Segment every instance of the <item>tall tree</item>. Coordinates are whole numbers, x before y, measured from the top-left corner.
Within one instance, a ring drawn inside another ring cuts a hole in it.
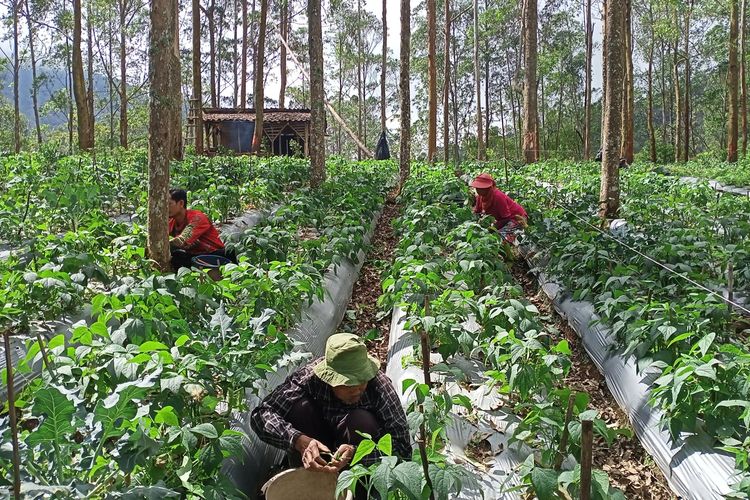
[[[247,0],[242,0],[242,44],[241,67],[240,96],[240,108],[244,110],[247,104],[247,96],[246,92],[247,84],[247,75],[248,29],[248,23]]]
[[[654,107],[653,84],[654,61],[655,39],[655,30],[653,12],[653,8],[650,1],[648,5],[650,39],[648,51],[647,90],[648,109],[647,110],[647,123],[649,135],[649,152],[651,163],[657,163],[656,139],[654,123]]]
[[[634,159],[634,81],[633,58],[632,13],[632,0],[623,0],[625,11],[625,29],[624,33],[625,39],[625,77],[623,81],[624,88],[623,97],[624,100],[622,110],[622,155],[628,164],[632,163]]]
[[[738,65],[738,46],[739,17],[738,0],[730,0],[730,10],[729,57],[729,62],[727,79],[728,91],[727,143],[727,161],[732,163],[737,161],[738,155],[738,116],[739,114],[738,103],[739,70]]]
[[[80,150],[86,151],[92,149],[94,145],[93,128],[92,126],[93,118],[89,113],[90,109],[84,76],[83,62],[81,45],[82,39],[82,13],[81,0],[73,0],[73,19],[74,17],[72,56],[73,88],[75,99],[77,115],[78,133],[78,145]]]
[[[746,4],[746,0],[741,0],[740,9],[740,35],[740,97],[741,119],[742,151],[743,156],[747,154],[748,132],[748,109],[747,102],[748,98],[746,76],[746,41],[747,29],[746,12],[747,8]]]
[[[449,160],[449,150],[450,146],[449,131],[449,104],[450,80],[450,51],[451,29],[451,21],[450,0],[444,0],[444,38],[443,95],[443,136],[444,162],[447,164]]]
[[[673,138],[675,154],[674,158],[677,163],[682,159],[682,141],[683,137],[682,130],[683,119],[682,118],[683,106],[681,84],[679,70],[679,66],[682,59],[679,54],[679,39],[680,27],[677,8],[675,6],[673,14],[675,30],[676,34],[672,44],[673,62],[673,71],[674,101],[673,110],[674,108]]]
[[[265,51],[266,28],[268,7],[268,0],[261,0],[259,32],[257,46],[257,55],[254,88],[254,97],[255,125],[253,141],[253,152],[259,154],[263,145],[263,133],[264,83]]]
[[[690,150],[691,126],[691,72],[690,49],[690,27],[693,1],[689,0],[684,16],[684,34],[683,39],[684,43],[683,47],[684,57],[684,98],[683,121],[683,131],[684,135],[683,148],[683,156],[682,160],[686,162],[689,160]]]
[[[524,42],[525,72],[524,84],[523,131],[523,143],[524,159],[527,164],[536,162],[539,157],[539,142],[537,118],[537,27],[538,20],[537,9],[537,0],[524,0],[525,9],[523,17],[524,21],[524,28],[523,32]]]
[[[209,82],[211,98],[211,106],[214,108],[218,107],[217,63],[216,62],[217,57],[216,36],[216,22],[215,18],[216,8],[216,0],[211,0],[209,6],[206,10],[201,6],[207,21],[209,33],[209,48],[210,52],[209,57]]]
[[[483,119],[481,103],[481,68],[479,54],[479,13],[478,0],[474,0],[473,6],[474,24],[474,73],[476,97],[476,123],[477,145],[477,159],[483,162],[486,158],[483,129]],[[530,1],[536,2],[536,0],[527,0]]]
[[[178,0],[151,0],[150,21],[151,19],[149,70],[151,86],[149,122],[149,170],[147,255],[161,271],[167,271],[170,266],[170,253],[168,239],[168,222],[169,166],[175,146],[175,142],[179,141],[180,129],[174,126],[174,108],[180,109],[180,97],[173,92],[179,88],[180,76],[180,64],[179,53],[175,52],[177,45]]]
[[[362,34],[363,28],[361,10],[361,0],[357,0],[357,28],[356,32],[357,58],[357,130],[357,134],[360,139],[363,135],[363,114],[364,98],[363,65]],[[357,148],[357,159],[362,161],[362,150]]]
[[[282,43],[280,46],[280,79],[279,102],[279,109],[285,109],[285,98],[287,83],[287,55],[286,46]],[[288,0],[280,0],[281,5],[280,20],[280,31],[281,37],[286,41],[288,37],[289,18],[288,7]]]
[[[427,13],[428,47],[427,51],[428,63],[428,124],[427,159],[429,163],[433,162],[436,151],[437,143],[437,79],[436,56],[436,0],[427,0]]]
[[[382,26],[383,30],[382,39],[382,47],[381,64],[380,87],[381,95],[380,104],[380,113],[381,131],[386,131],[386,86],[387,64],[387,0],[382,0]]]
[[[128,100],[127,77],[127,31],[129,6],[135,3],[128,0],[118,0],[119,25],[120,35],[119,53],[120,73],[120,77],[118,93],[120,102],[119,111],[120,115],[119,128],[119,142],[121,147],[128,148]],[[135,16],[135,8],[133,14]]]
[[[311,162],[311,170],[310,183],[313,188],[319,188],[325,180],[325,161],[326,157],[325,144],[325,111],[323,46],[321,4],[321,0],[308,0],[308,39],[310,68],[311,132],[309,140],[309,150]]]
[[[32,18],[32,13],[30,9],[29,0],[24,0],[25,14],[29,38],[29,46],[32,75],[32,85],[31,92],[36,136],[38,145],[42,144],[42,136],[40,123],[38,99],[38,91],[39,83],[37,73],[37,61],[35,47],[36,30]]]
[[[400,189],[404,185],[410,173],[410,158],[411,126],[410,109],[411,105],[410,88],[411,25],[411,17],[410,0],[401,0],[400,58],[400,76],[399,80],[400,100],[400,157],[399,161],[400,169]]]
[[[87,81],[86,100],[88,108],[88,115],[90,118],[88,123],[89,129],[89,135],[92,139],[92,144],[94,143],[95,133],[94,97],[93,45],[92,20],[92,2],[88,2],[87,7],[87,15],[86,19],[87,25]]]
[[[603,219],[615,218],[619,210],[620,189],[619,184],[619,164],[620,156],[623,95],[623,87],[622,82],[625,70],[625,57],[624,53],[625,39],[625,13],[626,7],[623,2],[609,0],[606,5],[605,36],[606,52],[604,56],[606,63],[604,67],[606,86],[604,94],[602,129],[603,129],[603,149],[601,171],[601,181],[599,205],[599,216]]]
[[[585,25],[585,43],[586,47],[585,80],[584,103],[584,150],[583,154],[584,160],[589,160],[591,152],[591,115],[592,93],[592,68],[593,46],[592,0],[586,0]]]
[[[193,97],[195,110],[194,121],[194,129],[195,150],[197,155],[203,154],[203,119],[202,115],[203,103],[202,91],[201,50],[201,29],[200,0],[192,0],[192,65]],[[244,6],[247,0],[242,0]]]
[[[12,0],[13,46],[13,81],[14,103],[14,150],[16,153],[20,152],[21,146],[21,125],[20,114],[19,91],[19,75],[20,69],[19,48],[18,25],[18,12],[19,4],[18,0]],[[79,8],[79,16],[80,14],[80,6]]]

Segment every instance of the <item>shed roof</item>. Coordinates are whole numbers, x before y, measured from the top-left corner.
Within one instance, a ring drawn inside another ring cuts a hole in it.
[[[203,108],[203,121],[255,121],[255,112],[254,108],[249,108],[244,110],[236,108]],[[263,116],[264,122],[310,122],[310,110],[302,108],[292,109],[264,108]]]

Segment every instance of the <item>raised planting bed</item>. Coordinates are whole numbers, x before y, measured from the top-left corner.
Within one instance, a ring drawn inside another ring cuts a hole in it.
[[[389,166],[337,164],[329,166],[329,180],[317,191],[299,190],[288,196],[274,216],[246,231],[238,244],[240,264],[224,266],[222,280],[215,282],[202,273],[184,270],[175,275],[123,280],[121,286],[95,296],[92,303],[93,322],[75,327],[69,340],[59,335],[51,340],[52,373],[45,371],[20,394],[21,454],[24,491],[57,491],[60,498],[113,498],[131,496],[240,498],[240,490],[221,469],[227,456],[242,456],[244,433],[231,429],[233,416],[247,408],[246,389],[255,385],[292,346],[292,339],[284,333],[299,321],[302,309],[325,295],[325,269],[342,267],[363,248],[367,227],[382,203],[393,170]],[[295,237],[302,228],[313,228],[318,236],[304,241]],[[7,415],[0,422],[4,443],[10,442]],[[10,461],[2,461],[3,478],[10,478]]]

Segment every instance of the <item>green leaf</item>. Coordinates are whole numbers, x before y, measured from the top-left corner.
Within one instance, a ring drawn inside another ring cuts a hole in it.
[[[558,471],[536,467],[531,471],[531,479],[532,485],[539,500],[553,500],[557,498]]]
[[[174,393],[178,393],[185,379],[182,375],[177,375],[169,378],[161,378],[160,383],[161,391],[169,390]]]
[[[242,440],[244,433],[238,431],[228,430],[224,430],[219,438],[219,444],[222,450],[224,457],[240,457],[243,455],[244,451]]]
[[[154,422],[158,424],[163,423],[175,427],[179,427],[179,421],[177,415],[176,415],[172,406],[165,406],[164,408],[160,409],[157,413],[154,418]]]
[[[179,347],[183,346],[186,342],[190,340],[190,337],[187,335],[181,335],[175,342],[175,347]]]
[[[140,345],[139,350],[143,353],[145,352],[160,351],[170,350],[166,345],[160,342],[156,341],[147,341]]]
[[[437,500],[447,500],[451,497],[450,495],[453,491],[455,486],[460,485],[460,477],[456,477],[454,473],[449,469],[441,468],[431,463],[429,470],[430,470],[430,476],[433,488],[433,493],[436,499]]]
[[[376,443],[370,439],[363,439],[359,444],[356,451],[351,463],[352,466],[356,464],[363,458],[368,455],[376,449]]]
[[[716,336],[716,335],[713,331],[707,335],[703,337],[698,341],[697,345],[701,353],[701,356],[705,356],[713,342]]]
[[[30,447],[46,442],[61,444],[68,441],[68,435],[75,430],[71,423],[75,408],[72,402],[68,399],[57,389],[53,387],[39,389],[34,396],[33,414],[38,416],[45,415],[41,425],[26,438],[26,444]]]
[[[382,458],[381,462],[372,474],[372,484],[376,491],[380,494],[380,498],[384,499],[388,497],[388,493],[393,485],[393,470],[398,462],[397,457],[387,456]]]
[[[94,414],[94,420],[102,423],[103,431],[102,440],[106,440],[110,437],[116,437],[122,434],[120,430],[124,421],[130,421],[136,416],[137,408],[133,400],[139,400],[144,396],[145,390],[135,386],[131,385],[126,387],[120,392],[116,393],[97,404]]]
[[[386,434],[381,437],[377,443],[377,449],[383,454],[387,456],[392,455],[392,438],[390,434]]]
[[[694,373],[695,375],[713,380],[717,380],[716,370],[709,364],[703,364],[696,367]]]
[[[422,497],[422,491],[424,480],[424,476],[421,465],[416,462],[404,462],[397,465],[392,472],[394,483],[399,485],[399,490],[406,494],[409,499],[414,500],[420,500]]]
[[[216,429],[212,424],[208,423],[203,423],[191,428],[191,432],[195,434],[201,435],[207,438],[211,439],[215,439],[218,437],[218,433]]]
[[[338,476],[334,498],[339,498],[342,493],[350,489],[356,482],[357,478],[351,469],[346,469]]]

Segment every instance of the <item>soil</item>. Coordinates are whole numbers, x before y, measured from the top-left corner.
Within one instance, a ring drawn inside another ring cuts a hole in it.
[[[525,262],[520,260],[515,263],[512,270],[516,279],[522,286],[529,301],[537,307],[552,332],[559,332],[560,337],[568,340],[572,353],[572,366],[570,372],[564,382],[567,387],[588,393],[590,397],[590,408],[598,410],[600,416],[609,426],[632,429],[626,415],[620,408],[608,390],[605,380],[587,354],[576,333],[560,315],[552,307],[548,298],[541,290]],[[670,489],[661,471],[634,435],[632,438],[618,437],[610,447],[601,437],[595,437],[593,459],[594,467],[604,470],[609,476],[612,485],[622,490],[628,499],[660,500],[677,498]]]
[[[390,326],[390,313],[383,315],[377,307],[377,301],[382,292],[381,284],[383,272],[392,261],[398,242],[392,227],[392,220],[398,216],[399,206],[389,199],[384,206],[383,212],[376,226],[371,243],[372,245],[354,288],[342,329],[355,333],[366,338],[369,352],[384,364],[387,358],[388,344],[388,337]]]

